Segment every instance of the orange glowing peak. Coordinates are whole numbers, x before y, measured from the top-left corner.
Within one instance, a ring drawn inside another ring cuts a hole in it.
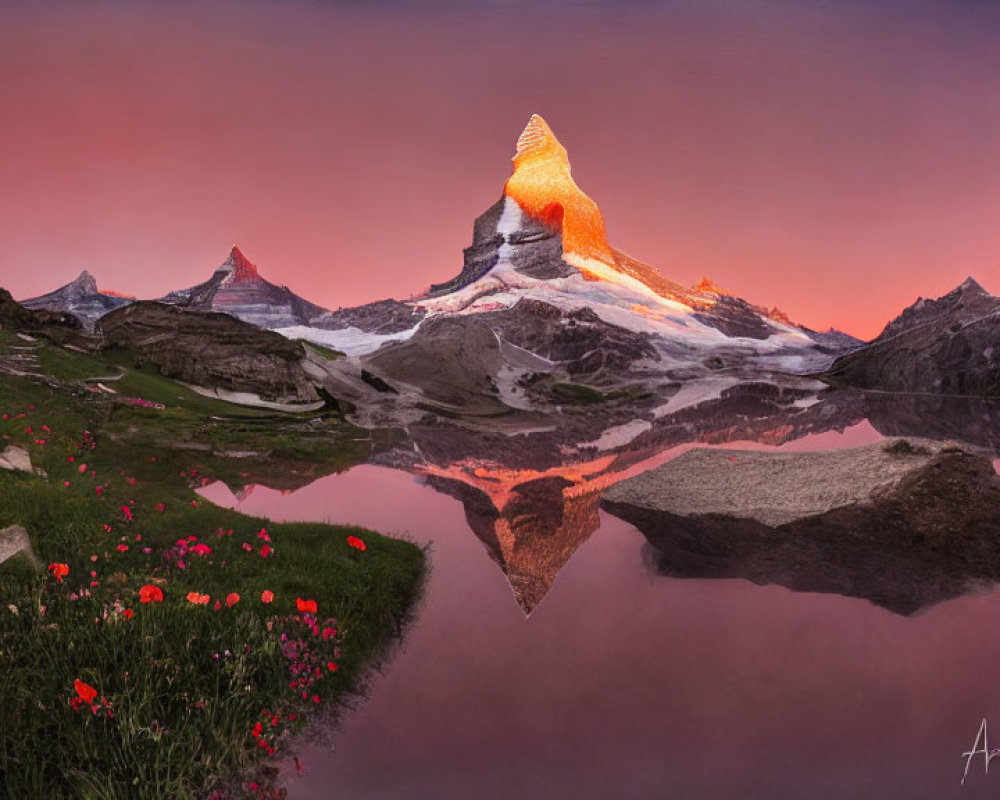
[[[579,188],[573,180],[567,152],[542,117],[534,114],[517,140],[517,151],[513,157],[514,171],[504,187],[504,194],[518,203],[522,211],[550,226],[561,229],[564,254],[595,260],[614,266],[615,260],[606,237],[604,221],[596,203]]]

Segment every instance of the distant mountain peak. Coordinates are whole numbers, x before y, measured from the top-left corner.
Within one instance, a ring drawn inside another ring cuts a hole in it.
[[[513,158],[514,171],[506,183],[503,194],[517,202],[522,211],[551,227],[561,230],[564,254],[569,262],[586,272],[586,261],[595,261],[611,266],[615,266],[615,259],[607,240],[603,218],[597,204],[577,186],[572,177],[567,151],[541,116],[534,114],[529,120],[517,141],[516,152]]]
[[[984,294],[988,294],[984,288],[974,279],[970,276],[961,284],[957,287],[956,291],[981,293]]]
[[[223,271],[231,273],[231,282],[240,283],[255,280],[260,278],[257,267],[243,254],[239,247],[234,244],[227,259],[220,266],[217,271]]]
[[[85,294],[94,294],[98,293],[98,289],[96,279],[90,274],[88,270],[83,269],[77,278],[72,281],[66,288]]]

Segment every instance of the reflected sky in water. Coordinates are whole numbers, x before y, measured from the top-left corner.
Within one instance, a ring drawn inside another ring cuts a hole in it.
[[[348,713],[328,745],[305,744],[306,778],[290,777],[289,798],[573,798],[666,797],[731,798],[982,798],[1000,795],[1000,774],[984,776],[980,765],[961,788],[962,752],[969,749],[984,715],[1000,727],[1000,696],[993,667],[1000,656],[1000,593],[973,594],[936,605],[911,617],[899,616],[860,599],[759,586],[740,580],[673,579],[656,576],[644,554],[645,540],[633,527],[600,511],[543,599],[527,617],[488,547],[470,529],[467,509],[456,497],[437,491],[424,478],[386,467],[363,465],[286,494],[257,486],[237,507],[278,519],[355,523],[431,545],[431,570],[424,599],[402,645],[372,682],[371,695],[359,710]],[[826,432],[792,442],[784,449],[815,449],[862,444],[882,437],[867,421],[838,432]],[[218,503],[237,503],[230,491],[218,483],[203,492]],[[689,448],[682,445],[642,462],[643,469]]]

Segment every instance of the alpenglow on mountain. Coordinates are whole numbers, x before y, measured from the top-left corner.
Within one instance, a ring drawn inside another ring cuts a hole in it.
[[[574,182],[567,152],[543,119],[535,114],[518,139],[512,171],[500,198],[476,220],[460,273],[408,301],[385,300],[316,317],[308,326],[294,326],[281,332],[334,347],[349,356],[333,366],[330,391],[361,407],[441,409],[448,413],[494,414],[513,409],[532,412],[558,405],[568,391],[601,398],[627,387],[631,397],[652,398],[658,413],[666,413],[683,382],[699,381],[707,394],[723,392],[744,381],[818,371],[828,367],[834,355],[859,343],[843,334],[820,334],[792,323],[783,314],[738,299],[705,280],[693,288],[684,287],[610,245],[599,207]]]
[[[261,277],[256,266],[234,244],[227,259],[218,267],[207,281],[189,288],[173,291],[158,300],[163,303],[185,307],[194,310],[224,312],[256,326],[269,329],[308,324],[313,318],[326,313],[326,309],[310,302],[292,292],[287,286],[278,286]]]

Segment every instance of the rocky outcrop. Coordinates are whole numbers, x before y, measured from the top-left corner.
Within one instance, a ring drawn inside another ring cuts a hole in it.
[[[620,378],[620,373],[641,359],[660,360],[650,334],[633,331],[607,323],[588,307],[566,312],[544,301],[522,298],[512,308],[482,313],[479,317],[503,340],[536,356],[564,367],[570,375],[596,376],[600,373],[610,373],[611,378]]]
[[[173,291],[159,300],[163,303],[181,306],[192,310],[224,312],[260,328],[272,329],[309,324],[311,320],[328,312],[323,308],[306,300],[292,292],[287,286],[279,286],[271,283],[261,277],[256,266],[245,257],[238,247],[233,246],[229,256],[215,271],[209,280],[190,288]]]
[[[101,292],[98,288],[96,281],[85,269],[75,280],[50,293],[37,297],[21,301],[21,305],[28,309],[67,313],[80,320],[85,328],[92,329],[98,319],[112,310],[133,302],[133,298],[124,297],[113,293]]]
[[[0,454],[0,469],[10,471],[33,472],[33,467],[31,462],[29,453],[22,448],[12,445],[8,445]]]
[[[0,288],[0,328],[44,336],[50,340],[62,343],[80,338],[82,327],[80,320],[67,312],[25,308],[14,300],[7,290]]]
[[[770,453],[716,450],[693,450],[655,469],[614,486],[606,493],[601,507],[635,525],[649,541],[658,571],[675,577],[744,578],[760,584],[776,583],[797,591],[830,592],[863,598],[903,615],[1000,579],[1000,479],[988,458],[949,445],[923,440],[894,439],[854,449],[811,453]]]
[[[987,292],[971,278],[938,300],[919,300],[886,326],[882,334],[863,348],[838,358],[822,377],[832,384],[896,392],[920,392],[940,394],[1000,396],[1000,299]]]
[[[310,323],[310,327],[328,330],[340,330],[353,327],[366,333],[382,335],[402,332],[411,329],[423,319],[426,313],[421,307],[389,299],[350,308],[339,309],[314,318]]]
[[[517,211],[511,214],[513,201],[503,196],[474,222],[472,246],[465,248],[463,267],[458,276],[445,283],[432,285],[428,294],[432,297],[444,295],[462,289],[483,277],[497,266],[503,254],[505,260],[515,271],[528,277],[543,280],[567,277],[579,272],[562,259],[563,251],[562,235],[559,229]]]
[[[32,548],[27,532],[22,526],[15,525],[0,529],[0,564],[12,558],[21,552],[29,562],[38,569],[42,568]]]
[[[219,391],[220,395],[230,397],[230,393],[245,393],[273,403],[286,404],[311,404],[321,399],[301,364],[305,354],[303,346],[276,333],[261,330],[226,314],[197,312],[153,302],[143,301],[115,311],[100,320],[97,327],[102,349],[118,348],[128,350],[137,361],[155,364],[163,376]]]
[[[384,379],[389,387],[398,389],[399,382],[415,388],[428,400],[474,413],[486,410],[499,411],[504,408],[496,398],[497,391],[494,379],[502,364],[499,343],[494,333],[486,323],[474,317],[438,317],[425,322],[410,339],[386,345],[361,361],[369,373]]]

